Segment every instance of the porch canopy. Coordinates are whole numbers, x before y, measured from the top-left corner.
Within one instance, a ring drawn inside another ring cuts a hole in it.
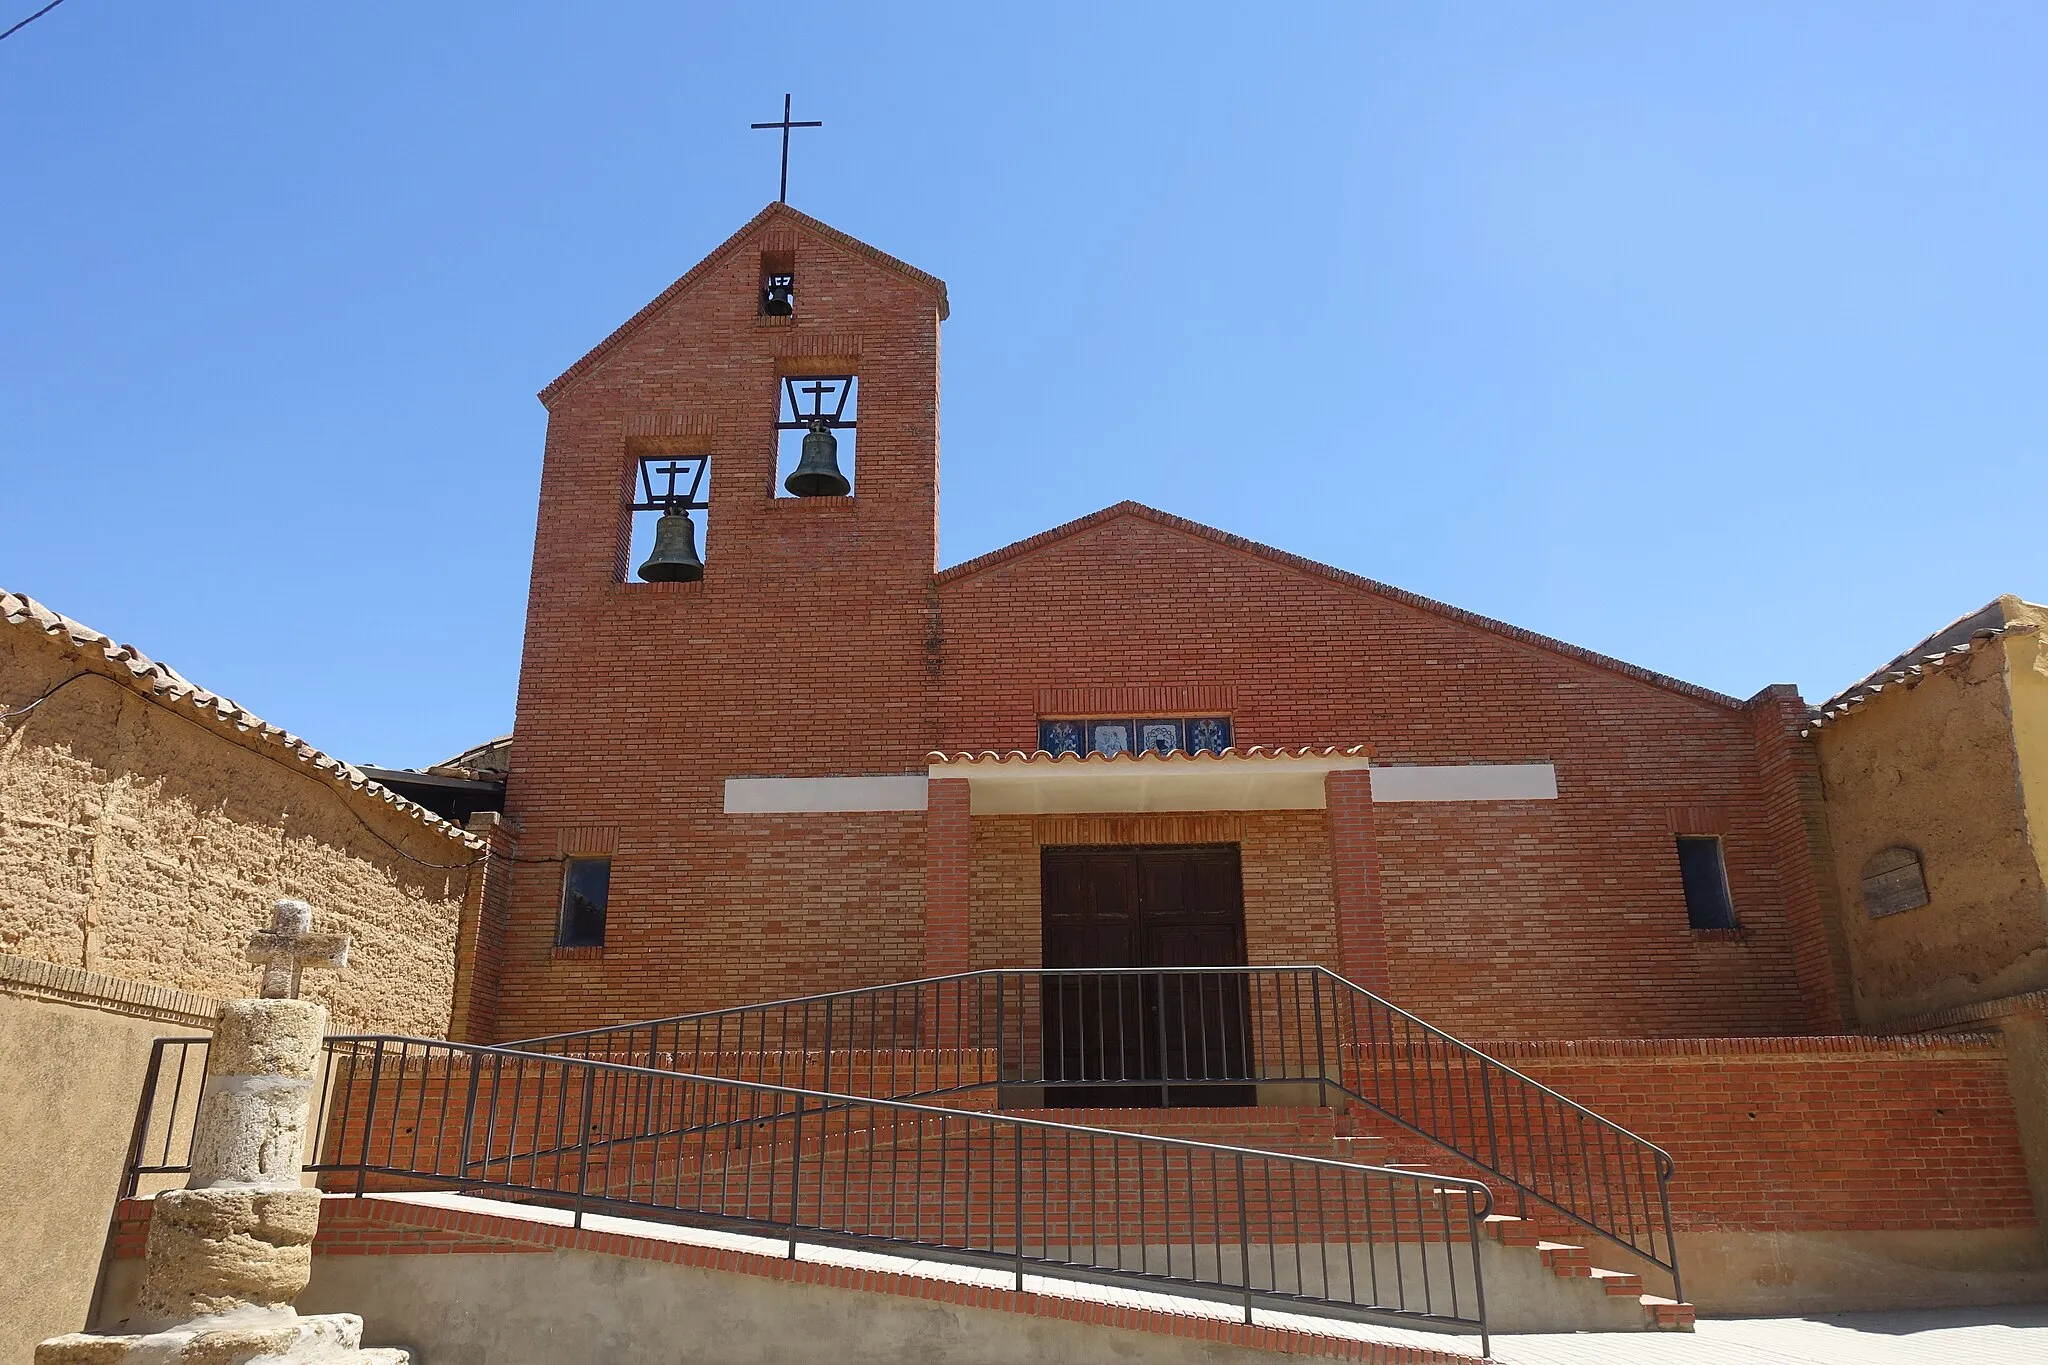
[[[1178,812],[1199,811],[1309,810],[1325,808],[1324,776],[1334,770],[1370,768],[1370,756],[1364,745],[1345,748],[1252,748],[1194,753],[1061,754],[1034,752],[929,754],[930,779],[965,779],[969,784],[970,812],[975,815]]]

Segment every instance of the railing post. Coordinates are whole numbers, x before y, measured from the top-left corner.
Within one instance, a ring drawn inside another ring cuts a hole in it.
[[[836,1001],[830,999],[826,1000],[826,1017],[824,1029],[822,1075],[819,1089],[827,1093],[831,1093],[832,1058],[833,1042],[833,1022],[836,1011]]]
[[[1167,1083],[1167,1032],[1165,1014],[1165,973],[1153,972],[1155,1013],[1157,1021],[1158,1049],[1156,1063],[1160,1079],[1159,1093],[1161,1108],[1170,1107],[1170,1089]]]
[[[151,1054],[129,1147],[120,1198],[134,1198],[139,1185],[139,1166],[158,1083],[166,1039],[157,1037],[153,1041]]]
[[[1024,1287],[1024,1245],[1023,1240],[1025,1205],[1024,1190],[1024,1125],[1016,1122],[1013,1126],[1014,1140],[1014,1211],[1015,1219],[1013,1227],[1015,1289],[1021,1294]]]
[[[110,1212],[85,1325],[89,1329],[98,1321],[103,1303],[115,1237],[119,1226],[121,1201],[134,1197],[139,1186],[139,1166],[155,1095],[166,1039],[157,1037],[152,1044],[152,1050],[129,1147],[120,1192]],[[175,1102],[171,1118],[175,1119]]]
[[[1319,1107],[1328,1107],[1326,1058],[1323,1036],[1323,1012],[1320,985],[1322,977],[1320,971],[1315,971],[1311,974]]]
[[[1671,1214],[1668,1185],[1671,1172],[1665,1161],[1659,1160],[1657,1164],[1660,1199],[1670,1259],[1670,1269],[1673,1281],[1673,1299],[1684,1303],[1674,1227]]]
[[[1243,1310],[1245,1325],[1251,1325],[1253,1318],[1253,1295],[1250,1272],[1250,1244],[1244,1156],[1241,1151],[1235,1155],[1240,1253],[1240,1274],[1243,1285]],[[1351,1252],[1347,1243],[1347,1256]]]
[[[471,1166],[470,1149],[473,1140],[477,1098],[480,1082],[479,1058],[474,1054],[470,1054],[467,1059],[469,1079],[465,1109],[460,1157],[461,1167],[460,1174],[466,1176]],[[488,1181],[488,1152],[483,1162],[485,1180]]]
[[[792,1123],[791,1179],[792,1183],[787,1259],[794,1262],[797,1258],[797,1233],[801,1184],[801,1140],[804,1099],[800,1094],[796,1099]],[[769,1211],[772,1218],[772,1194]]]
[[[359,1140],[359,1157],[357,1165],[357,1181],[354,1195],[358,1200],[364,1196],[369,1159],[369,1147],[374,1129],[377,1097],[381,1075],[383,1044],[379,1042],[374,1044],[372,1072],[362,1130]],[[355,1058],[352,1049],[352,1064]]]
[[[1468,1216],[1468,1234],[1471,1246],[1475,1297],[1481,1338],[1482,1358],[1491,1358],[1490,1335],[1481,1264],[1480,1227],[1477,1198],[1469,1188],[1466,1193]]]
[[[1496,1172],[1500,1172],[1499,1152],[1491,1085],[1492,1067],[1489,1060],[1481,1060],[1482,1093],[1489,1143],[1489,1167]]]
[[[587,1183],[587,1172],[595,1073],[595,1067],[586,1060],[580,1118],[579,1167],[577,1190],[573,1218],[573,1227],[581,1230]]]

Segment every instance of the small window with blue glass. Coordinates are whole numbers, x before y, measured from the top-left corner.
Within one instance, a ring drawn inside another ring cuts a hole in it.
[[[1128,753],[1167,755],[1178,753],[1221,753],[1233,745],[1231,718],[1209,716],[1169,718],[1101,718],[1040,720],[1039,750],[1057,756],[1069,754],[1080,756],[1095,754],[1110,757]]]
[[[602,947],[605,941],[611,861],[610,857],[576,857],[565,861],[557,942],[558,947]]]

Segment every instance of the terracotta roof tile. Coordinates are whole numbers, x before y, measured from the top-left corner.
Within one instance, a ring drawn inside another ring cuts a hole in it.
[[[481,841],[435,813],[383,787],[351,765],[312,746],[299,737],[261,719],[228,698],[199,687],[170,666],[151,659],[133,646],[122,644],[25,596],[0,589],[0,624],[63,638],[70,646],[85,652],[88,663],[96,658],[112,668],[93,669],[165,704],[186,709],[204,724],[240,741],[278,746],[307,767],[307,775],[325,783],[354,804],[372,800],[405,815],[446,838],[472,848],[484,847]]]
[[[2040,629],[2036,622],[2019,620],[1992,627],[1977,627],[1958,643],[1916,657],[1902,656],[1814,709],[1806,733],[1836,722],[1866,704],[1889,688],[1912,689],[1952,663],[1967,657],[1992,641],[2009,635],[2034,633]]]
[[[1345,746],[1257,746],[1191,753],[1180,751],[1164,755],[1149,750],[1112,755],[1063,753],[1056,755],[1044,750],[928,752],[927,763],[940,764],[989,761],[1046,766],[1107,766],[1115,764],[1202,764],[1238,759],[1370,758],[1370,750],[1364,745]]]

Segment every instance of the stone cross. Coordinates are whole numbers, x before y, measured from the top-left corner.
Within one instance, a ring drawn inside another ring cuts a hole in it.
[[[274,903],[272,927],[252,935],[247,952],[249,962],[264,967],[258,996],[265,999],[298,999],[302,972],[308,968],[319,970],[338,970],[346,965],[350,939],[346,933],[311,933],[311,907],[304,901],[282,898]]]
[[[320,1078],[327,1013],[319,1003],[295,998],[304,968],[339,968],[346,962],[347,935],[311,933],[311,909],[301,900],[276,901],[271,928],[252,937],[248,957],[265,968],[260,998],[222,1001],[207,1052],[206,1079],[193,1114],[187,1186],[162,1192],[153,1199],[141,1280],[125,1331],[105,1335],[67,1334],[38,1344],[35,1365],[233,1365],[260,1360],[267,1365],[409,1365],[408,1352],[361,1346],[362,1319],[349,1313],[298,1315],[293,1301],[310,1283],[313,1244],[320,1222],[323,1192],[304,1183],[305,1146],[314,1129],[311,1105]]]

